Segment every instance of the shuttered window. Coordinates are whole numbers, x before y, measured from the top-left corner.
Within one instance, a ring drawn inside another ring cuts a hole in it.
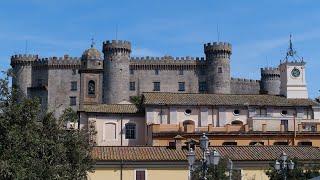
[[[145,170],[136,170],[136,175],[135,180],[146,180]]]

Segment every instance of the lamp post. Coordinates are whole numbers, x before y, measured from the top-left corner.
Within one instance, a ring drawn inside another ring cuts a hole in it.
[[[204,132],[203,134],[199,141],[200,143],[200,148],[202,152],[201,164],[201,172],[202,170],[201,176],[201,180],[205,180],[207,179],[206,175],[207,176],[208,165],[212,164],[214,167],[214,169],[216,165],[218,165],[220,159],[220,155],[218,151],[215,148],[214,150],[210,152],[208,148],[209,142],[209,140],[207,136],[206,136]],[[189,180],[191,179],[191,173],[193,169],[193,165],[195,162],[195,153],[191,147],[188,153],[187,152],[187,157],[189,165]]]
[[[274,167],[279,173],[283,175],[284,180],[288,179],[287,178],[287,171],[289,170],[293,170],[295,165],[293,161],[291,159],[289,162],[287,161],[288,157],[286,153],[284,152],[281,154],[280,161],[276,160]]]
[[[233,167],[233,163],[231,159],[228,159],[227,169],[229,170],[229,180],[232,180],[232,175]]]

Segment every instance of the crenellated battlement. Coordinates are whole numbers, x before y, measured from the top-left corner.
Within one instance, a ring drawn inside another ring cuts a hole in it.
[[[117,40],[113,40],[111,41],[107,41],[103,42],[103,51],[104,53],[108,52],[112,52],[125,51],[129,53],[131,52],[131,43],[128,41]]]
[[[204,69],[206,66],[204,57],[189,57],[191,56],[183,57],[175,57],[170,56],[156,57],[151,57],[148,56],[144,57],[132,57],[130,60],[130,67],[131,69],[140,70],[149,70],[153,69],[168,70],[176,70],[180,69],[189,70]]]
[[[206,59],[203,57],[192,57],[188,56],[184,57],[175,57],[169,56],[157,57],[153,57],[147,56],[145,57],[133,57],[132,56],[131,61],[170,61],[174,62],[179,61],[203,61]]]
[[[214,43],[210,43],[204,44],[204,52],[205,54],[210,53],[216,53],[220,52],[227,53],[231,54],[232,52],[232,45],[230,43],[226,42],[212,42]]]
[[[279,68],[271,67],[264,67],[266,68],[262,68],[260,69],[261,73],[261,77],[264,78],[269,77],[273,78],[277,77],[280,78],[280,72]]]
[[[33,64],[37,59],[38,61],[38,55],[28,54],[18,54],[11,56],[11,66],[20,65],[29,65]]]
[[[232,83],[233,82],[246,83],[260,83],[260,80],[247,79],[243,78],[231,78]]]

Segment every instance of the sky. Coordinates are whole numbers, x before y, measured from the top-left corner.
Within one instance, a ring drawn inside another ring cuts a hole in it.
[[[319,71],[320,67],[320,1],[316,0],[206,0],[199,1],[189,0],[129,0],[125,1],[89,0],[2,0],[0,8],[0,70],[4,70],[10,67],[10,56],[14,54],[37,54],[41,57],[70,55],[80,57],[83,51],[89,48],[93,37],[97,48],[101,50],[103,41],[115,39],[132,41],[132,56],[159,56],[170,55],[174,57],[182,57],[186,56],[203,57],[203,44],[220,40],[230,42],[233,47],[233,53],[231,59],[231,77],[260,79],[260,67],[278,66],[280,60],[284,58],[288,47],[290,33],[293,37],[293,45],[299,56],[303,57],[306,62],[306,72],[309,95],[312,99],[320,95]]]

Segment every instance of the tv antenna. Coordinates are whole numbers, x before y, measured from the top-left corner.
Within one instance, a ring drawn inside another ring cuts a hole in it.
[[[218,23],[216,28],[217,32],[217,41],[220,42],[220,37],[219,26]]]

